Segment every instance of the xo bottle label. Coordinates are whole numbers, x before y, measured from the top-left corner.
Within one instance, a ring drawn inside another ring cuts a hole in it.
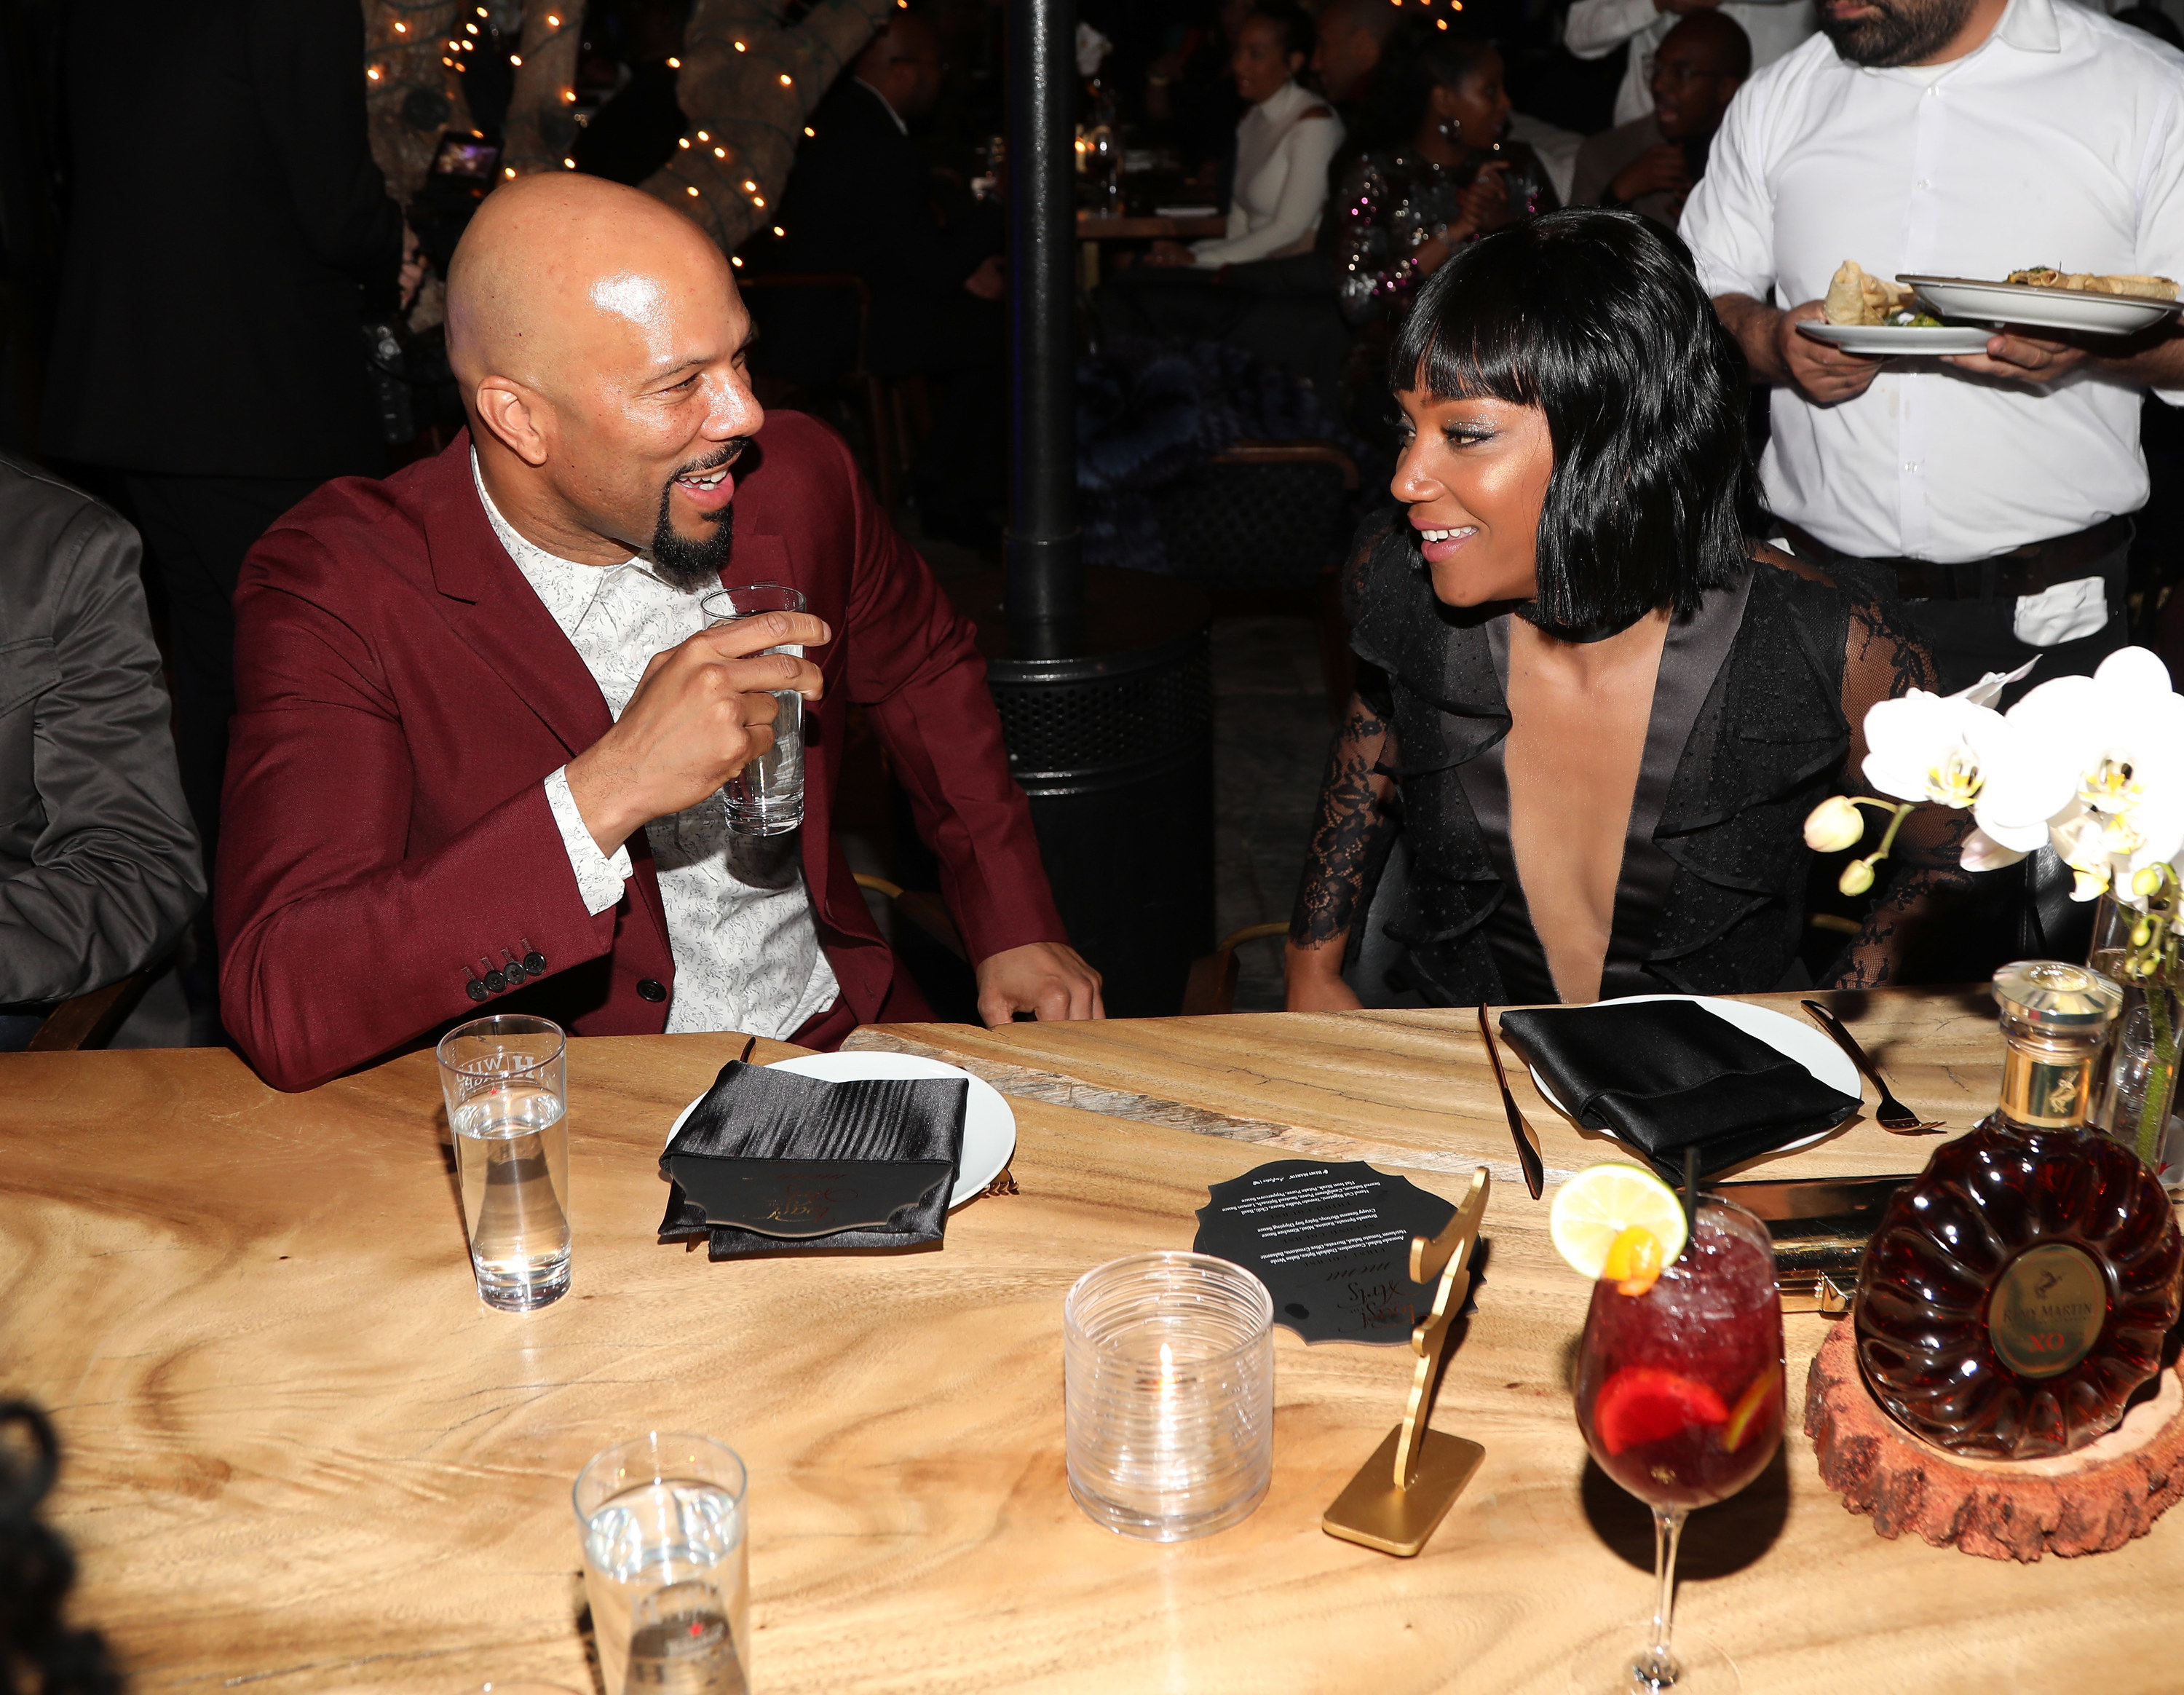
[[[2035,1247],[2017,1257],[1997,1280],[1989,1301],[1990,1341],[2003,1363],[2022,1376],[2036,1380],[2055,1376],[2075,1366],[2094,1347],[2103,1326],[2108,1306],[2106,1281],[2098,1263],[2080,1247],[2058,1243]]]
[[[2071,1057],[2060,1063],[2044,1062],[2013,1044],[2007,1051],[2000,1106],[2005,1120],[2024,1128],[2073,1129],[2083,1126],[2088,1108],[2092,1064],[2090,1057]]]

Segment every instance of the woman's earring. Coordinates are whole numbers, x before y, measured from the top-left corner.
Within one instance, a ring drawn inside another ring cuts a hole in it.
[[[1461,138],[1462,127],[1460,120],[1453,119],[1443,119],[1438,125],[1438,131],[1443,140],[1453,143]]]

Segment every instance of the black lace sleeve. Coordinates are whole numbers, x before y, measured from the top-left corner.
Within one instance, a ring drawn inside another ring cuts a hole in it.
[[[1352,696],[1343,722],[1334,739],[1290,934],[1299,948],[1343,947],[1357,915],[1368,850],[1392,783],[1377,769],[1388,753],[1389,728],[1384,704],[1378,708],[1368,699],[1370,685],[1361,675],[1359,691]]]
[[[1951,907],[1972,884],[1960,863],[1961,847],[1973,824],[1970,813],[1922,805],[1906,817],[1880,871],[1879,895],[1825,987],[1873,987],[1899,979],[1906,956],[1920,949],[1921,935],[1947,923]],[[1864,794],[1865,714],[1873,705],[1917,689],[1937,692],[1940,675],[1930,652],[1903,623],[1886,585],[1858,577],[1855,566],[1835,566],[1825,574],[1801,563],[1799,572],[1832,581],[1849,599],[1842,692],[1842,708],[1851,729],[1851,746],[1841,780],[1844,793]],[[1867,809],[1870,817],[1885,820],[1886,815]]]
[[[1332,742],[1315,823],[1290,929],[1292,945],[1306,949],[1343,946],[1357,916],[1368,846],[1393,784],[1380,771],[1392,761],[1390,692],[1386,675],[1368,655],[1360,653],[1356,690]],[[1375,555],[1399,515],[1391,510],[1371,515],[1360,528],[1342,573],[1342,601],[1354,627],[1366,603]]]

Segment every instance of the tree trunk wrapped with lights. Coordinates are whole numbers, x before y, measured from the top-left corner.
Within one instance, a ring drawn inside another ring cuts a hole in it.
[[[822,0],[793,26],[782,22],[780,0],[697,0],[681,58],[677,98],[691,128],[666,165],[641,185],[645,191],[690,215],[729,254],[766,220],[766,209],[777,203],[811,115],[837,77],[896,7],[899,0]]]
[[[568,169],[577,130],[574,112],[575,83],[582,29],[584,0],[526,0],[501,155],[502,178]]]
[[[449,41],[458,10],[453,0],[369,0],[365,6],[367,108],[371,151],[393,197],[406,207],[428,173],[443,130],[469,127],[471,122],[459,78],[450,64]]]

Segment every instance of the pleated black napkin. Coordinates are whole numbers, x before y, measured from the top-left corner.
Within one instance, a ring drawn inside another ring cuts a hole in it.
[[[1699,1006],[1680,1000],[1511,1011],[1501,1017],[1501,1029],[1545,1078],[1557,1097],[1582,1126],[1607,1132],[1642,1153],[1670,1181],[1681,1181],[1685,1149],[1696,1145],[1702,1178],[1841,1123],[1858,1110],[1860,1100],[1820,1083],[1800,1063]]]
[[[664,1241],[708,1236],[711,1260],[785,1250],[910,1246],[941,1240],[961,1154],[968,1084],[964,1079],[896,1079],[832,1083],[732,1061],[674,1136],[660,1157],[660,1173],[673,1185],[659,1234]]]

